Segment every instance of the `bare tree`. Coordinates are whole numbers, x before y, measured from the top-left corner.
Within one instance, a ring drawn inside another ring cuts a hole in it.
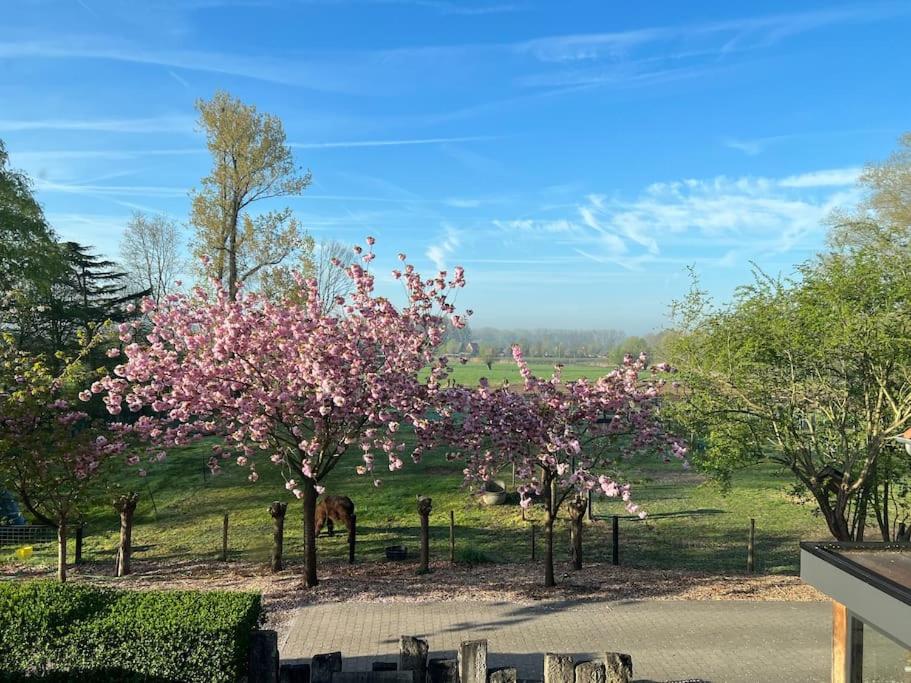
[[[337,306],[335,298],[347,296],[351,290],[351,280],[343,271],[354,262],[354,253],[351,247],[347,246],[336,240],[322,240],[315,248],[312,263],[312,277],[316,278],[318,290],[323,310],[327,313]]]
[[[177,249],[180,243],[178,226],[173,219],[161,215],[149,216],[137,211],[128,222],[120,243],[121,262],[129,275],[130,283],[136,291],[151,289],[153,298],[158,301],[170,291],[183,265],[183,261]]]

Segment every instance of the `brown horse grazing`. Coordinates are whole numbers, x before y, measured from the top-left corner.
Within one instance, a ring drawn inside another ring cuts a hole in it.
[[[318,537],[322,529],[326,524],[329,536],[334,536],[334,521],[344,523],[349,532],[355,511],[354,505],[350,498],[346,496],[327,495],[319,501],[316,508],[315,525],[315,532]]]

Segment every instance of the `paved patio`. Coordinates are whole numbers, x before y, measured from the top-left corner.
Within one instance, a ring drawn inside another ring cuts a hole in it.
[[[715,682],[823,681],[828,680],[831,608],[828,602],[670,601],[639,601],[617,602],[569,601],[527,606],[503,603],[447,602],[428,604],[390,603],[344,603],[305,607],[296,615],[280,650],[283,658],[308,658],[314,654],[338,650],[343,652],[345,670],[369,670],[371,661],[396,659],[399,635],[416,635],[428,638],[432,657],[451,656],[461,640],[481,638],[490,640],[490,666],[517,665],[520,677],[540,679],[544,651],[587,655],[616,650],[632,654],[636,680],[663,680],[701,678]]]

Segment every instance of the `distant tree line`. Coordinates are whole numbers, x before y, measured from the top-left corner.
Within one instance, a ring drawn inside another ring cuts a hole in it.
[[[471,328],[467,326],[461,329],[449,328],[443,350],[451,354],[465,354],[479,357],[489,365],[502,357],[510,357],[512,345],[519,344],[526,356],[534,358],[556,358],[601,359],[616,364],[620,364],[626,354],[637,356],[644,351],[653,360],[663,360],[664,344],[670,332],[666,331],[640,336],[629,336],[619,329],[507,329],[488,327]]]

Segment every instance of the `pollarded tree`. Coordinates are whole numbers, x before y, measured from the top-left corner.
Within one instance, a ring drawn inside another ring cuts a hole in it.
[[[346,269],[353,288],[348,300],[338,299],[339,315],[327,313],[313,279],[298,281],[305,295],[278,305],[261,296],[240,291],[236,298],[219,286],[213,296],[199,287],[189,295],[171,294],[157,307],[150,299],[143,302],[151,329],[144,340],[133,341],[135,323],[120,327],[126,360],[91,390],[102,394],[110,412],[119,414],[124,404],[134,412],[148,407],[156,417],[141,416],[133,429],[160,444],[176,446],[200,434],[220,434],[225,442],[215,447],[216,455],[236,458],[255,482],[260,453],[283,469],[287,489],[303,501],[305,537],[305,575],[307,586],[317,585],[315,521],[316,500],[323,480],[353,450],[364,460],[357,469],[362,475],[373,471],[376,455],[386,457],[390,471],[402,467],[405,444],[401,437],[403,423],[424,428],[428,388],[418,380],[418,372],[433,361],[433,350],[442,341],[445,315],[457,325],[465,324],[447,297],[464,285],[463,269],[457,268],[450,279],[445,272],[424,281],[410,264],[392,274],[403,282],[408,303],[400,308],[374,292],[374,276],[357,262]],[[365,264],[374,259],[373,251],[354,248]],[[434,378],[445,372],[437,366]],[[411,457],[420,458],[420,448]]]
[[[476,390],[460,388],[437,391],[437,413],[441,416],[420,433],[428,444],[449,443],[453,453],[466,457],[466,479],[485,482],[512,465],[523,484],[518,487],[523,508],[530,505],[534,496],[543,498],[545,517],[545,586],[555,586],[553,556],[553,527],[562,506],[568,502],[572,512],[583,509],[589,491],[623,499],[630,514],[646,515],[631,499],[630,487],[617,481],[621,461],[633,455],[649,451],[674,455],[685,462],[686,449],[663,432],[656,414],[664,381],[656,373],[671,370],[664,364],[653,368],[650,380],[639,379],[647,368],[645,355],[635,359],[627,355],[621,367],[597,380],[562,381],[559,364],[550,379],[534,377],[519,348],[515,346],[512,353],[525,383],[520,393],[506,388],[492,389],[484,379]],[[576,568],[581,568],[581,515],[573,514]]]

